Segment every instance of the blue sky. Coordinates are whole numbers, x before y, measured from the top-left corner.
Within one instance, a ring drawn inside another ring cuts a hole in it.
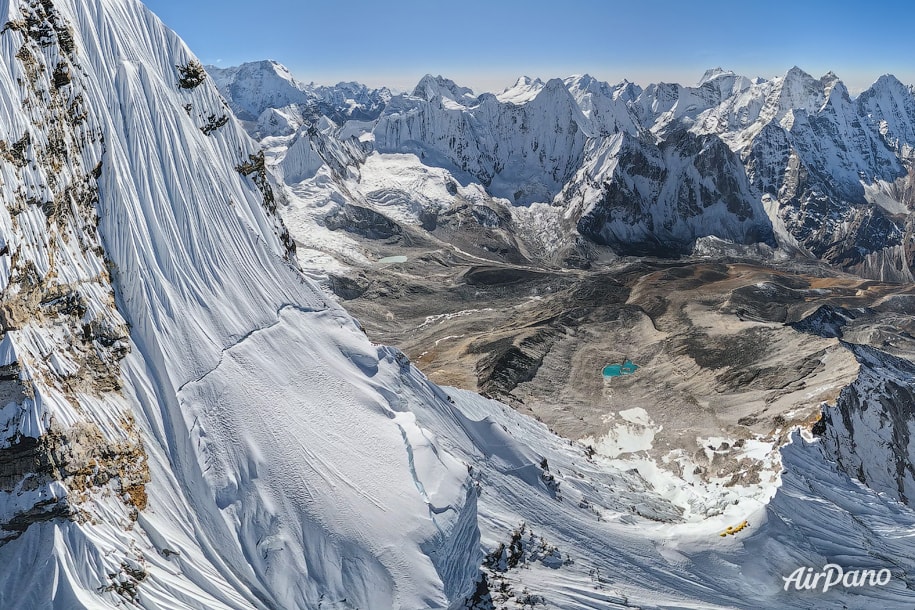
[[[458,2],[406,0],[332,2],[324,0],[146,0],[146,5],[177,31],[204,62],[225,66],[261,59],[274,59],[286,65],[301,80],[328,84],[346,80],[410,89],[424,73],[443,74],[476,91],[500,90],[522,75],[545,78],[586,72],[610,83],[626,78],[641,84],[659,81],[693,84],[706,68],[720,66],[751,76],[775,77],[796,64],[817,77],[832,69],[855,91],[865,88],[881,74],[892,73],[906,83],[915,84],[915,59],[912,52],[912,27],[915,23],[915,3],[896,1],[871,2],[782,0],[751,1],[687,0],[465,0]]]

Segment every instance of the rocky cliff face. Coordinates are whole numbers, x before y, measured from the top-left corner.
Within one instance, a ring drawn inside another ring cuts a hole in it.
[[[421,91],[425,98],[404,99],[388,108],[372,129],[376,149],[380,152],[414,152],[423,157],[445,161],[448,168],[466,174],[486,186],[492,194],[519,204],[550,200],[579,166],[590,130],[589,123],[562,82],[556,78],[546,83],[531,100],[522,105],[501,101],[491,94],[472,99],[465,94],[458,95],[440,84],[424,86]]]
[[[132,416],[122,403],[106,416],[88,406],[84,396],[97,396],[119,403],[120,363],[131,349],[127,324],[116,307],[111,275],[113,267],[103,248],[99,228],[99,180],[104,170],[105,139],[102,126],[94,117],[82,75],[85,69],[76,47],[72,23],[50,2],[34,1],[11,11],[0,35],[0,44],[10,60],[0,76],[4,117],[0,162],[2,198],[7,203],[0,212],[3,270],[0,297],[0,360],[3,366],[3,408],[0,413],[0,544],[21,535],[30,524],[58,517],[87,518],[83,505],[87,492],[109,492],[122,499],[124,511],[134,514],[146,505],[147,459]],[[70,491],[60,494],[61,484]]]
[[[825,437],[827,454],[849,475],[871,488],[909,505],[915,500],[915,444],[912,439],[915,428],[915,366],[911,362],[867,346],[849,345],[862,367],[855,382],[843,390],[834,408],[825,410],[823,417],[823,433]]]
[[[904,281],[911,277],[910,263],[905,253],[911,249],[911,233],[907,227],[912,212],[895,185],[908,175],[909,155],[903,144],[880,133],[890,129],[881,114],[891,111],[897,133],[905,133],[914,115],[906,115],[905,87],[893,87],[890,80],[882,79],[853,101],[841,81],[832,72],[817,80],[795,67],[784,76],[751,88],[700,114],[693,129],[701,133],[717,133],[742,156],[755,191],[763,196],[775,225],[782,228],[781,242],[797,246],[821,260],[871,277]]]
[[[580,197],[587,207],[578,217],[577,229],[580,234],[626,255],[659,255],[673,256],[691,253],[698,238],[709,236],[724,236],[738,244],[766,243],[772,247],[776,245],[770,222],[760,204],[754,197],[737,156],[717,138],[681,131],[658,143],[652,138],[622,134],[615,155],[615,165],[609,176],[600,171],[600,183],[587,184],[596,173],[591,165],[566,186],[562,196],[573,202]],[[592,191],[599,188],[600,196]]]

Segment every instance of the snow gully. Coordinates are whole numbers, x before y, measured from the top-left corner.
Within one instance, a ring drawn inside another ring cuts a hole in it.
[[[795,590],[816,590],[822,582],[822,592],[826,593],[830,588],[840,585],[845,588],[857,588],[869,586],[884,586],[888,584],[892,577],[891,571],[886,568],[879,570],[853,570],[845,572],[841,566],[831,563],[823,566],[822,570],[815,573],[813,568],[798,567],[789,577],[781,577],[785,581],[784,590],[789,591],[793,586]]]

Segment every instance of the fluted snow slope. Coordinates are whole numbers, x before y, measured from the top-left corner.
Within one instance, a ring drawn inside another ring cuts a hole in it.
[[[382,362],[355,322],[302,277],[288,253],[260,156],[184,44],[139,3],[132,0],[64,0],[0,5],[0,18],[11,23],[0,37],[4,57],[1,93],[6,143],[32,138],[2,163],[8,196],[4,234],[11,279],[3,298],[8,311],[3,361],[20,381],[4,380],[9,396],[2,413],[4,480],[0,502],[0,564],[20,566],[2,575],[0,607],[106,607],[132,600],[145,607],[316,607],[325,600],[346,608],[445,607],[473,586],[480,559],[476,542],[475,495],[465,466],[440,449],[406,409],[422,402],[394,379],[374,381],[380,368],[400,366]],[[61,297],[76,303],[64,310]]]

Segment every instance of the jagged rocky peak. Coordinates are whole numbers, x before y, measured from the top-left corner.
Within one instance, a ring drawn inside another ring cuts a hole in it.
[[[715,94],[718,103],[722,102],[729,97],[741,93],[754,85],[753,80],[729,70],[725,70],[719,67],[707,70],[699,81],[697,87],[701,89],[705,89]]]
[[[851,97],[845,84],[834,72],[830,71],[819,79],[823,89],[826,100],[824,105],[850,105],[852,102]],[[854,110],[850,108],[850,113],[853,117]]]
[[[824,81],[816,79],[795,65],[781,79],[779,84],[777,101],[779,114],[790,112],[804,111],[813,112],[820,108],[824,101]]]
[[[823,411],[827,453],[845,473],[876,490],[910,506],[915,501],[915,456],[911,436],[913,421],[912,406],[915,402],[915,366],[909,361],[865,345],[848,344],[860,364],[861,369],[857,379],[843,390],[834,407]]]
[[[541,86],[545,83],[539,78],[532,78],[528,76],[520,76],[512,86],[513,87],[522,87]]]
[[[638,85],[625,79],[613,87],[613,98],[628,102],[635,100],[641,93],[643,89]]]
[[[915,91],[912,86],[905,85],[892,75],[883,75],[872,85],[858,96],[855,101],[858,107],[858,113],[865,118],[880,135],[886,145],[905,158],[911,158],[913,149],[915,149]]]
[[[620,133],[616,164],[609,175],[605,175],[600,190],[596,191],[579,174],[573,190],[564,190],[564,197],[582,200],[588,204],[578,219],[577,228],[580,233],[619,252],[631,255],[677,255],[691,252],[698,237],[726,235],[728,240],[742,244],[764,243],[774,247],[775,243],[771,222],[754,196],[739,159],[719,138],[710,135],[699,136],[681,129],[659,143],[645,137]]]
[[[310,85],[316,94],[329,104],[341,105],[348,100],[363,105],[389,101],[393,93],[386,87],[374,89],[354,81],[341,82],[331,86],[320,86]]]
[[[638,120],[628,105],[642,92],[639,87],[626,81],[614,86],[585,74],[564,79],[565,86],[575,100],[582,113],[590,122],[590,133],[605,136],[622,131],[636,134],[639,130]]]
[[[607,83],[599,80],[587,74],[575,75],[565,78],[563,82],[565,86],[577,100],[584,96],[602,96],[612,98],[616,89]]]

